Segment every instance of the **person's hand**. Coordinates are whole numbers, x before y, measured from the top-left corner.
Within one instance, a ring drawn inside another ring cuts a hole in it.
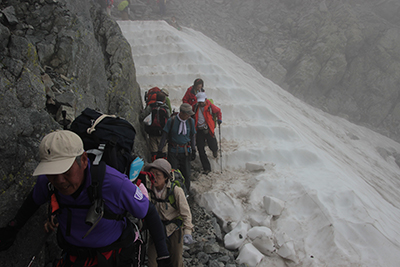
[[[6,227],[0,228],[0,251],[3,251],[9,249],[13,244],[16,238],[18,231],[15,227],[8,225]]]
[[[191,161],[194,161],[196,158],[196,152],[194,149],[191,154]]]
[[[59,224],[56,219],[55,215],[51,215],[51,219],[49,219],[45,222],[44,226],[45,230],[46,233],[53,232],[59,225]]]
[[[219,120],[217,121],[219,126],[220,125],[222,124],[222,120]]]
[[[158,267],[173,267],[172,263],[169,256],[165,257],[164,257],[157,259],[157,263]]]
[[[185,245],[189,245],[194,243],[194,241],[192,235],[188,234],[185,234],[183,237],[183,241]]]

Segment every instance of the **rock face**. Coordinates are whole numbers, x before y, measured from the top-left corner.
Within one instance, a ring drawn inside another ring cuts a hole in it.
[[[143,157],[145,153],[145,144],[138,118],[142,104],[130,47],[115,21],[109,18],[95,1],[64,0],[4,1],[0,2],[0,122],[2,126],[0,137],[0,190],[0,227],[4,226],[14,215],[35,182],[31,175],[38,162],[38,146],[42,137],[51,131],[62,128],[63,121],[72,120],[87,106],[105,113],[118,115],[125,118],[133,124],[137,132],[135,143],[135,152]],[[43,245],[43,220],[46,207],[42,207],[41,211],[28,221],[28,225],[21,230],[15,243],[9,250],[0,253],[0,262],[5,266],[27,266],[37,247]],[[43,263],[46,255],[42,255],[34,261]],[[66,111],[66,119],[62,119],[62,111]]]
[[[365,0],[336,1],[316,0],[295,1],[287,0],[249,1],[231,0],[217,1],[213,0],[203,1],[192,0],[182,1],[168,1],[167,11],[169,15],[174,15],[181,26],[186,26],[199,30],[236,54],[256,68],[259,72],[299,98],[334,115],[342,116],[355,123],[367,126],[400,142],[400,104],[399,100],[400,74],[400,2],[393,0]]]

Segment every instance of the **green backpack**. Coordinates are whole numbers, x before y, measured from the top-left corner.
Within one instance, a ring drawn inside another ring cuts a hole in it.
[[[174,192],[175,187],[177,186],[182,188],[184,192],[186,198],[188,197],[188,193],[187,189],[185,185],[185,179],[180,170],[175,170],[173,169],[171,173],[172,178],[171,183],[171,187],[169,190],[165,199],[162,199],[156,198],[154,193],[152,190],[148,190],[151,195],[151,199],[155,201],[160,202],[170,203],[175,209],[177,208],[176,203]]]
[[[177,168],[177,170],[172,169],[171,175],[172,177],[171,183],[171,187],[169,192],[167,196],[168,201],[175,209],[176,207],[175,198],[174,194],[174,190],[175,186],[181,187],[183,190],[186,198],[187,198],[189,194],[185,185],[185,179],[181,172]]]

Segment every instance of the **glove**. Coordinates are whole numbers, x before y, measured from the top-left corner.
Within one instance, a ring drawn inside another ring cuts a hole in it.
[[[192,235],[188,234],[185,234],[183,237],[183,241],[185,245],[189,245],[194,243],[194,241]]]
[[[218,120],[217,122],[219,125],[222,124],[222,120]]]
[[[161,258],[163,259],[157,259],[157,263],[158,267],[173,267],[172,263],[169,256],[165,257]]]
[[[0,229],[0,251],[3,251],[8,249],[12,246],[14,241],[15,241],[18,231],[15,227],[8,225],[8,226],[1,228]]]
[[[191,161],[194,161],[196,158],[196,152],[194,149],[191,154]]]

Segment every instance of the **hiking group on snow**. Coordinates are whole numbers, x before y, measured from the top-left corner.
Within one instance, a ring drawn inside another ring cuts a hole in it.
[[[189,245],[194,242],[192,235],[193,228],[192,217],[187,199],[190,191],[191,161],[196,159],[196,146],[205,175],[212,170],[205,149],[206,144],[210,148],[214,157],[218,157],[218,144],[215,134],[216,125],[222,123],[221,110],[206,97],[203,79],[196,79],[193,85],[187,89],[178,112],[171,111],[169,92],[165,89],[153,88],[145,94],[146,106],[139,118],[143,123],[148,136],[151,163],[145,165],[142,172],[143,164],[136,165],[138,157],[133,156],[133,146],[136,132],[132,125],[124,119],[111,115],[103,114],[89,108],[85,109],[71,124],[70,129],[58,130],[45,135],[39,146],[40,162],[32,175],[38,177],[35,185],[12,220],[4,227],[0,229],[0,251],[7,250],[14,242],[19,231],[42,204],[48,203],[48,218],[44,226],[46,232],[57,231],[57,242],[62,251],[61,257],[55,260],[53,266],[178,266],[183,266],[183,244]]]

